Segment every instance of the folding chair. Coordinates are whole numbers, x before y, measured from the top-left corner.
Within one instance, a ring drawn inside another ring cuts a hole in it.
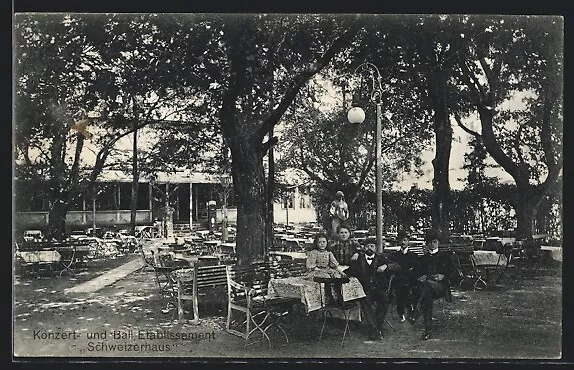
[[[151,255],[148,258],[145,253],[142,246],[140,245],[139,249],[141,258],[142,258],[142,266],[138,271],[138,273],[144,272],[147,268],[150,268],[155,271],[154,268],[154,264],[155,258],[154,253],[155,252],[151,251]]]
[[[323,317],[323,321],[319,339],[320,341],[322,339],[328,316],[333,318],[332,309],[338,309],[342,311],[344,316],[344,325],[343,336],[341,342],[341,346],[343,346],[347,333],[350,333],[349,323],[350,319],[351,310],[357,306],[355,301],[344,302],[341,292],[342,284],[350,282],[349,278],[326,278],[316,277],[312,280],[321,284],[320,295]],[[332,299],[327,298],[326,292],[333,292],[333,296]]]
[[[226,329],[230,333],[244,338],[246,347],[259,342],[250,342],[249,339],[256,333],[261,333],[263,340],[267,341],[270,349],[272,345],[270,337],[268,333],[270,329],[275,328],[281,332],[287,345],[289,341],[287,334],[281,325],[281,321],[298,300],[294,298],[267,298],[267,292],[268,278],[258,279],[257,274],[268,275],[265,266],[250,265],[245,267],[233,265],[226,267],[228,293],[228,312]],[[235,311],[242,313],[245,319],[240,322],[232,319],[232,313]],[[242,330],[235,329],[233,323],[239,323]]]
[[[457,285],[460,286],[467,280],[473,280],[475,277],[475,268],[473,262],[471,258],[472,254],[464,255],[454,254],[454,261],[459,280],[458,279]]]
[[[474,279],[473,289],[476,290],[479,283],[482,283],[484,286],[484,288],[487,288],[487,284],[485,280],[483,278],[483,272],[484,272],[483,268],[479,264],[474,254],[470,256],[470,260],[472,265],[472,271],[470,277],[473,281]]]

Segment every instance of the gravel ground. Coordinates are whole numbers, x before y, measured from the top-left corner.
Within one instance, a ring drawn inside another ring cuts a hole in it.
[[[540,359],[560,359],[562,348],[562,285],[561,266],[554,266],[523,273],[513,269],[499,283],[482,290],[461,289],[454,292],[453,303],[438,301],[435,306],[435,332],[429,341],[420,341],[422,323],[400,323],[392,308],[387,319],[396,331],[387,326],[384,340],[367,342],[362,326],[352,322],[351,332],[341,349],[340,321],[329,324],[326,336],[319,342],[320,321],[314,316],[300,318],[288,326],[290,343],[281,347],[280,340],[270,349],[264,342],[245,347],[244,340],[225,332],[226,309],[224,292],[214,292],[221,297],[220,302],[200,306],[200,320],[198,324],[177,322],[174,310],[166,314],[162,313],[153,271],[135,272],[123,279],[94,293],[64,294],[64,290],[138,257],[132,254],[111,260],[90,261],[87,268],[75,276],[49,277],[14,277],[13,330],[13,353],[17,361],[30,357],[103,358],[139,359],[144,358],[176,358],[189,360],[210,358],[225,359],[263,358],[270,359],[324,359],[331,358],[351,360],[372,359],[418,360],[427,359],[482,359],[487,360]]]

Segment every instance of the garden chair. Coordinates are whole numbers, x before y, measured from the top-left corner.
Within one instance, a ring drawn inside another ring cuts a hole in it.
[[[281,320],[299,300],[295,298],[267,298],[267,289],[270,276],[270,268],[267,262],[248,266],[238,266],[234,265],[226,267],[228,294],[228,305],[227,332],[245,338],[245,347],[259,342],[248,342],[254,333],[260,333],[268,343],[270,349],[272,345],[269,331],[274,328],[280,331],[286,343],[290,343],[287,334],[281,325]],[[240,330],[231,326],[239,321],[231,319],[234,312],[240,312],[246,318],[240,321]]]

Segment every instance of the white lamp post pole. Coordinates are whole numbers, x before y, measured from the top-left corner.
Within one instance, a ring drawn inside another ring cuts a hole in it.
[[[376,131],[376,239],[378,252],[380,253],[384,250],[383,235],[383,205],[382,182],[382,153],[381,142],[382,138],[381,115],[381,104],[379,101],[377,104]]]
[[[376,79],[372,77],[373,89],[370,99],[376,103],[376,128],[375,132],[376,148],[376,186],[375,190],[376,196],[376,238],[377,250],[380,254],[384,249],[383,236],[383,205],[382,182],[382,149],[381,144],[382,136],[381,111],[382,101],[381,103],[382,92],[381,77],[380,72],[374,64],[367,62],[360,65],[355,69],[355,74],[361,67],[371,67],[376,73]],[[363,122],[365,118],[365,112],[359,107],[352,107],[348,113],[348,119],[350,123],[359,124]]]

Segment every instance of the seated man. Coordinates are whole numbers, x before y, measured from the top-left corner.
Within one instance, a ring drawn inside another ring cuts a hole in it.
[[[344,272],[349,276],[356,277],[362,285],[366,295],[366,298],[360,300],[361,309],[364,314],[369,327],[371,339],[382,339],[382,330],[389,304],[389,280],[388,271],[393,269],[391,263],[385,256],[375,253],[376,248],[375,244],[368,244],[364,250],[356,253],[351,260],[350,267]]]
[[[405,231],[401,231],[396,235],[401,249],[391,255],[391,260],[395,262],[398,266],[398,270],[395,272],[392,284],[392,290],[396,299],[396,308],[400,322],[406,321],[405,310],[407,316],[411,316],[414,308],[414,292],[417,281],[418,262],[419,258],[416,254],[409,250],[409,239],[408,235]]]
[[[454,265],[450,254],[446,252],[438,252],[439,240],[438,233],[431,230],[425,237],[426,244],[424,250],[424,255],[420,257],[420,268],[418,274],[417,294],[416,307],[413,315],[409,318],[409,322],[415,323],[419,314],[422,314],[424,322],[424,331],[422,337],[423,341],[429,339],[432,327],[432,319],[433,301],[443,296],[447,302],[452,302],[449,277],[453,276]]]

